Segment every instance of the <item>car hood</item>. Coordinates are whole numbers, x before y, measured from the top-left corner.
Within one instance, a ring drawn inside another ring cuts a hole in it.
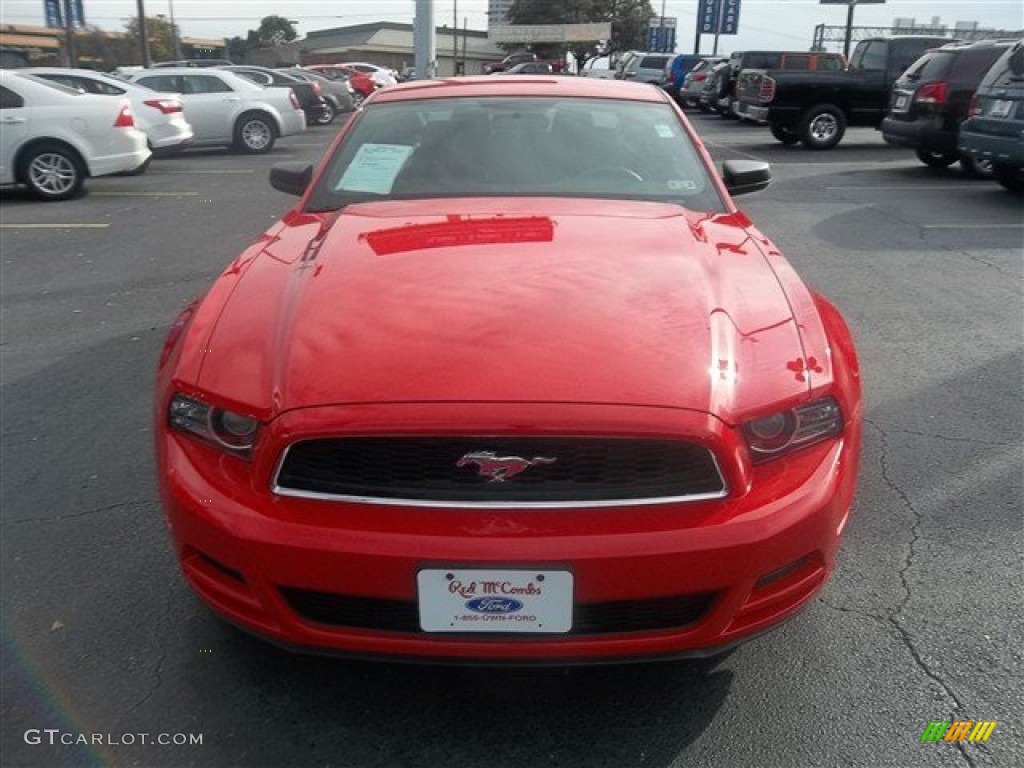
[[[196,386],[266,415],[326,404],[459,401],[599,403],[695,409],[726,418],[807,392],[808,383],[791,372],[802,356],[800,337],[788,302],[775,273],[746,230],[750,222],[741,214],[695,214],[670,204],[523,199],[519,201],[446,200],[351,205],[341,214],[289,214],[256,256],[235,264],[221,279],[234,282],[208,338]]]

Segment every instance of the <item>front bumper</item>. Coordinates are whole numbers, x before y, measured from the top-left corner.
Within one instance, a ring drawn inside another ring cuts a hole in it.
[[[180,564],[192,588],[221,615],[246,629],[288,647],[357,655],[492,662],[563,663],[709,654],[771,628],[806,604],[825,582],[831,570],[853,495],[860,433],[811,447],[777,463],[723,471],[734,490],[726,499],[647,506],[564,509],[429,509],[274,496],[268,489],[278,451],[276,443],[251,465],[160,427],[157,441],[160,489]],[[618,631],[614,620],[600,631],[552,635],[426,633],[417,626],[417,574],[422,568],[570,570],[574,576],[574,615],[621,615],[627,631]],[[462,414],[467,434],[484,434],[498,423],[518,423],[528,411],[492,405]],[[566,433],[583,429],[590,407],[528,408],[533,417]],[[640,435],[665,431],[666,414],[621,407],[614,421]],[[407,413],[383,416],[366,407],[345,412],[378,434],[408,429]],[[687,617],[676,625],[641,628],[630,617],[664,603]],[[273,428],[282,445],[307,431],[296,411],[279,418]],[[684,431],[708,428],[710,417],[674,413],[671,421]],[[454,423],[443,407],[417,419],[421,424]],[[717,454],[737,451],[725,427]]]
[[[881,129],[884,140],[891,145],[950,155],[957,155],[957,132],[946,128],[941,118],[922,118],[911,121],[900,120],[889,116],[882,120]]]

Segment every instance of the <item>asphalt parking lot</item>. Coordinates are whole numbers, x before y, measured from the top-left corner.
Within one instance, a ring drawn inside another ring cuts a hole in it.
[[[561,669],[442,668],[291,656],[220,624],[187,589],[172,556],[153,480],[150,422],[152,378],[164,333],[177,311],[294,202],[265,182],[273,162],[318,159],[338,125],[281,140],[270,155],[255,157],[206,150],[155,161],[144,177],[92,179],[86,198],[44,205],[15,190],[0,191],[2,415],[3,766],[322,766],[436,768],[575,766],[1010,766],[1024,753],[1022,577],[1022,271],[1024,231],[1021,202],[993,183],[924,167],[908,152],[887,147],[872,129],[852,129],[838,149],[820,154],[777,144],[765,130],[697,113],[692,120],[717,161],[741,157],[772,161],[776,181],[767,191],[737,200],[809,283],[839,305],[857,337],[864,379],[867,421],[860,487],[836,573],[819,598],[793,621],[717,661]],[[996,720],[999,724],[986,744],[920,743],[931,720]],[[202,745],[142,743],[139,734],[201,734]],[[102,734],[104,743],[63,745],[61,734]]]

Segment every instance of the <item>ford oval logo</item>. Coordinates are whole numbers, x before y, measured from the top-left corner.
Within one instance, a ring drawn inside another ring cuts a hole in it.
[[[481,597],[470,600],[466,602],[466,608],[476,613],[493,614],[508,614],[520,611],[523,607],[523,603],[515,599],[492,597]]]

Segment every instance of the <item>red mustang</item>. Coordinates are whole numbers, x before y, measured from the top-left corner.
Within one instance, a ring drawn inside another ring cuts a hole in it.
[[[345,127],[318,168],[287,163],[270,174],[274,187],[301,196],[300,203],[239,257],[173,325],[161,359],[156,400],[158,475],[177,555],[189,584],[219,613],[239,626],[290,648],[438,660],[569,662],[713,654],[775,626],[809,602],[830,574],[854,493],[861,436],[861,398],[857,359],[847,326],[835,308],[804,285],[772,243],[734,205],[730,196],[763,188],[771,180],[767,164],[726,161],[721,180],[685,117],[662,91],[638,84],[578,78],[524,77],[421,81],[380,91]]]

